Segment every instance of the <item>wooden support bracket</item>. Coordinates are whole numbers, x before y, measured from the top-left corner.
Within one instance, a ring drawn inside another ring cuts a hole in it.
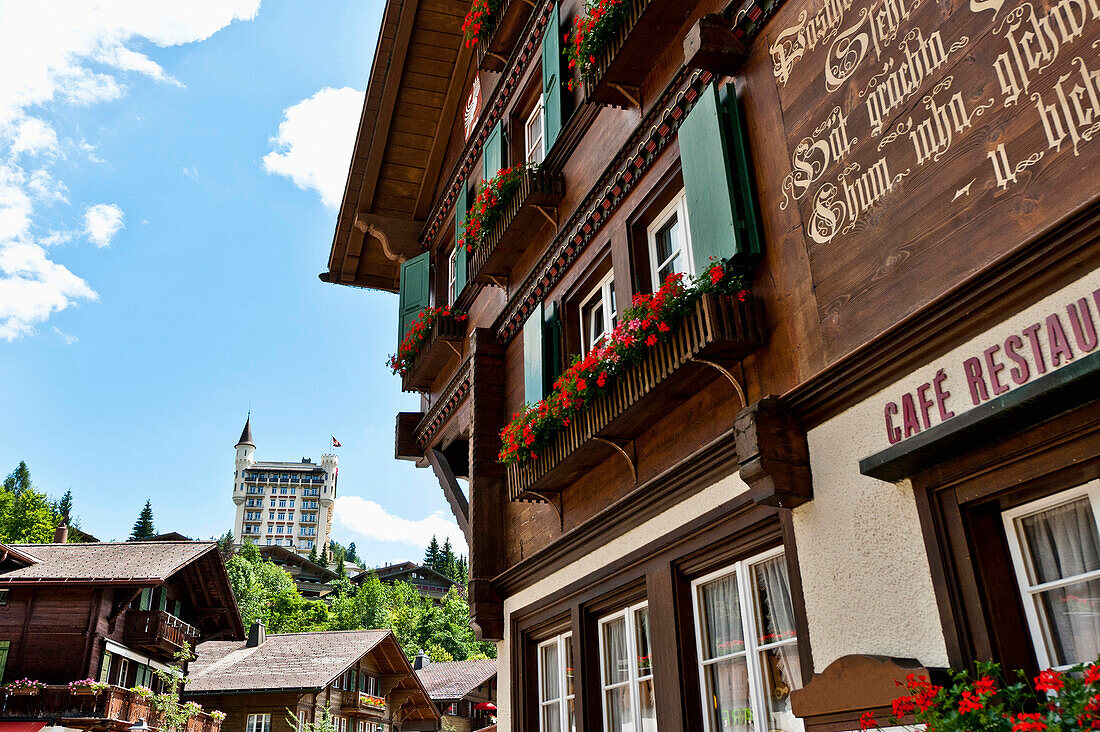
[[[630,105],[641,111],[641,103],[640,88],[636,86],[613,83],[609,83],[609,86],[617,91],[632,104]]]
[[[493,285],[507,291],[507,279],[499,275],[486,275],[486,279]]]
[[[547,220],[551,225],[557,228],[558,224],[557,217],[557,208],[548,206],[536,205],[535,207]],[[553,211],[553,215],[547,210]]]
[[[685,64],[688,68],[708,71],[720,76],[732,76],[738,73],[748,56],[748,49],[735,35],[728,19],[720,14],[708,14],[699,19],[686,35],[683,41]]]
[[[745,407],[747,403],[744,390],[735,376],[729,369],[717,362],[709,359],[694,357],[692,361],[707,365],[719,371],[731,384],[739,397],[741,407]]]
[[[740,475],[750,488],[750,495],[755,503],[785,508],[793,508],[812,499],[812,479],[805,431],[778,397],[768,396],[740,412],[734,422],[735,443],[740,465]]]
[[[530,494],[537,497],[552,507],[555,511],[559,519],[559,523],[560,529],[564,531],[564,519],[563,498],[561,493],[557,494],[557,501],[555,501],[553,495],[536,491],[526,491]]]
[[[463,349],[464,341],[457,344],[454,342],[449,340],[445,342],[455,355],[461,357],[463,354]]]
[[[486,54],[488,56],[496,59],[500,61],[501,63],[506,64],[508,59],[500,54],[491,51],[487,51]]]
[[[593,439],[608,445],[615,449],[626,461],[631,471],[633,482],[637,485],[637,477],[636,454],[635,445],[633,440],[626,439],[608,438],[596,436]]]

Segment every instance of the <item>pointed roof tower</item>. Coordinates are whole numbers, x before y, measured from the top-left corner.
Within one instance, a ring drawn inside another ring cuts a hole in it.
[[[235,447],[238,447],[242,445],[248,445],[255,448],[252,438],[252,435],[250,425],[250,414],[249,414],[239,440]]]

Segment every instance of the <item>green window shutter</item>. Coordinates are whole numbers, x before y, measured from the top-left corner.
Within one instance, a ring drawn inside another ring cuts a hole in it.
[[[495,176],[505,165],[505,139],[502,121],[498,121],[487,138],[483,147],[483,179],[487,181]]]
[[[177,600],[174,604],[173,611],[172,615],[180,619],[182,610],[182,605],[181,601]]]
[[[143,588],[141,591],[139,609],[143,611],[150,610],[152,605],[152,588]]]
[[[544,347],[544,312],[542,303],[539,302],[529,316],[523,327],[524,371],[524,398],[526,403],[533,404],[541,400],[544,395],[545,362]]]
[[[400,271],[400,337],[403,339],[413,321],[417,318],[421,310],[429,306],[430,302],[430,253],[426,252],[402,263]]]
[[[759,234],[751,183],[751,166],[747,157],[748,148],[743,119],[731,124],[730,110],[739,115],[740,109],[731,85],[720,91],[716,85],[708,85],[684,121],[678,133],[695,272],[701,272],[709,266],[710,259],[731,257],[750,258],[760,254]],[[726,101],[721,98],[728,91],[731,99]]]
[[[455,288],[456,298],[461,293],[467,282],[468,276],[468,252],[466,247],[461,245],[464,219],[468,208],[468,194],[465,179],[459,189],[455,210],[455,245],[458,249],[456,259],[456,277]]]
[[[563,121],[562,81],[561,76],[562,62],[560,20],[559,4],[554,4],[542,43],[542,66],[544,121],[544,148],[548,153],[560,133]]]
[[[6,669],[6,665],[10,648],[10,641],[4,640],[6,641],[0,641],[0,681],[3,681],[4,676]]]
[[[555,302],[544,308],[543,349],[544,364],[543,375],[543,396],[549,394],[562,369],[561,332],[561,320],[559,303]]]
[[[167,587],[161,587],[158,593],[159,597],[158,604],[158,610],[163,611],[167,611],[167,603],[168,599],[167,594]]]
[[[109,675],[112,657],[111,652],[104,650],[98,680],[101,683],[107,683]]]

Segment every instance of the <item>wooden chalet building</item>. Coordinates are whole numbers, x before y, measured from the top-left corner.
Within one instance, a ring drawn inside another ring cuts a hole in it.
[[[261,557],[272,562],[286,571],[290,575],[299,591],[304,597],[315,598],[327,596],[331,591],[331,582],[337,578],[337,573],[328,567],[312,561],[290,548],[274,545],[257,547]]]
[[[156,725],[148,702],[128,690],[138,685],[162,690],[154,670],[167,670],[185,643],[192,648],[209,639],[243,639],[244,632],[229,582],[215,542],[154,542],[0,545],[0,680],[5,684],[20,678],[40,682],[46,686],[36,696],[8,696],[0,713],[0,721],[22,720],[75,728],[128,728],[140,719]],[[66,685],[86,678],[110,684],[107,691],[92,697],[74,695]],[[204,714],[188,732],[216,732],[217,723]]]
[[[324,709],[328,709],[337,732],[400,732],[410,730],[438,730],[440,717],[390,630],[369,630],[266,634],[262,622],[253,624],[246,640],[208,642],[199,647],[184,697],[198,702],[205,708],[219,708],[227,714],[222,727],[227,732],[294,732],[291,716],[302,722],[318,722]]]
[[[471,618],[479,636],[499,642],[499,728],[506,732],[564,730],[856,730],[861,712],[888,707],[904,674],[992,659],[1026,671],[1094,659],[1100,651],[1100,347],[1100,60],[1100,5],[1072,0],[700,0],[620,0],[571,68],[572,34],[586,27],[582,0],[504,0],[462,32],[469,0],[387,0],[344,197],[323,281],[395,293],[400,387],[421,394],[420,409],[396,417],[396,457],[433,470],[469,542]]]
[[[492,725],[496,715],[497,688],[495,659],[490,659],[444,662],[428,662],[427,656],[419,656],[414,663],[417,668],[417,674],[426,691],[441,714],[444,729],[454,732],[476,732]]]
[[[397,582],[404,582],[410,584],[422,596],[430,599],[437,603],[441,601],[456,583],[448,577],[428,567],[411,562],[402,562],[372,569],[359,575],[355,581],[361,581],[372,571],[383,584],[390,584]]]

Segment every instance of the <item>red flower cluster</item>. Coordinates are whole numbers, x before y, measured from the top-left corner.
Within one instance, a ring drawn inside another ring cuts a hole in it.
[[[458,321],[464,321],[468,315],[454,311],[449,307],[429,307],[420,311],[417,318],[410,326],[398,349],[396,354],[391,355],[387,363],[393,373],[404,377],[413,363],[436,320],[442,317],[451,316]]]
[[[926,676],[922,675],[908,674],[905,686],[911,695],[904,695],[893,700],[892,705],[895,717],[903,717],[918,712],[926,712],[936,703],[939,693],[943,690],[941,686],[933,685]]]
[[[568,61],[568,67],[582,78],[591,64],[595,63],[595,54],[603,49],[617,30],[625,14],[626,6],[624,0],[587,0],[584,13],[575,17],[573,29],[564,36],[566,47],[564,52]],[[571,91],[574,87],[574,80],[570,79],[567,86]]]
[[[1047,727],[1044,717],[1038,713],[1017,713],[1013,721],[1012,728],[1012,732],[1043,732]]]
[[[1035,679],[1035,687],[1037,691],[1056,692],[1061,691],[1064,686],[1064,681],[1060,673],[1052,669],[1048,669],[1041,672]]]
[[[479,42],[488,40],[484,36],[488,34],[488,21],[500,8],[501,0],[473,0],[471,7],[465,17],[462,28],[466,48],[471,48]]]
[[[512,167],[499,170],[495,176],[481,184],[473,205],[463,221],[463,231],[459,244],[466,247],[468,252],[472,252],[476,246],[480,245],[500,216],[520,184],[525,173],[536,166],[529,164],[519,164]]]
[[[694,280],[691,286],[685,285],[681,274],[670,275],[655,294],[636,294],[630,308],[623,312],[612,332],[601,340],[582,358],[578,357],[555,382],[547,398],[513,415],[512,421],[501,431],[502,446],[497,459],[506,464],[538,458],[538,451],[547,444],[555,431],[570,424],[572,419],[608,388],[612,378],[643,359],[647,351],[660,343],[703,292],[735,293],[739,300],[746,301],[750,294],[744,289],[745,274],[727,263],[719,263],[724,275],[716,279],[709,270],[706,276]]]

